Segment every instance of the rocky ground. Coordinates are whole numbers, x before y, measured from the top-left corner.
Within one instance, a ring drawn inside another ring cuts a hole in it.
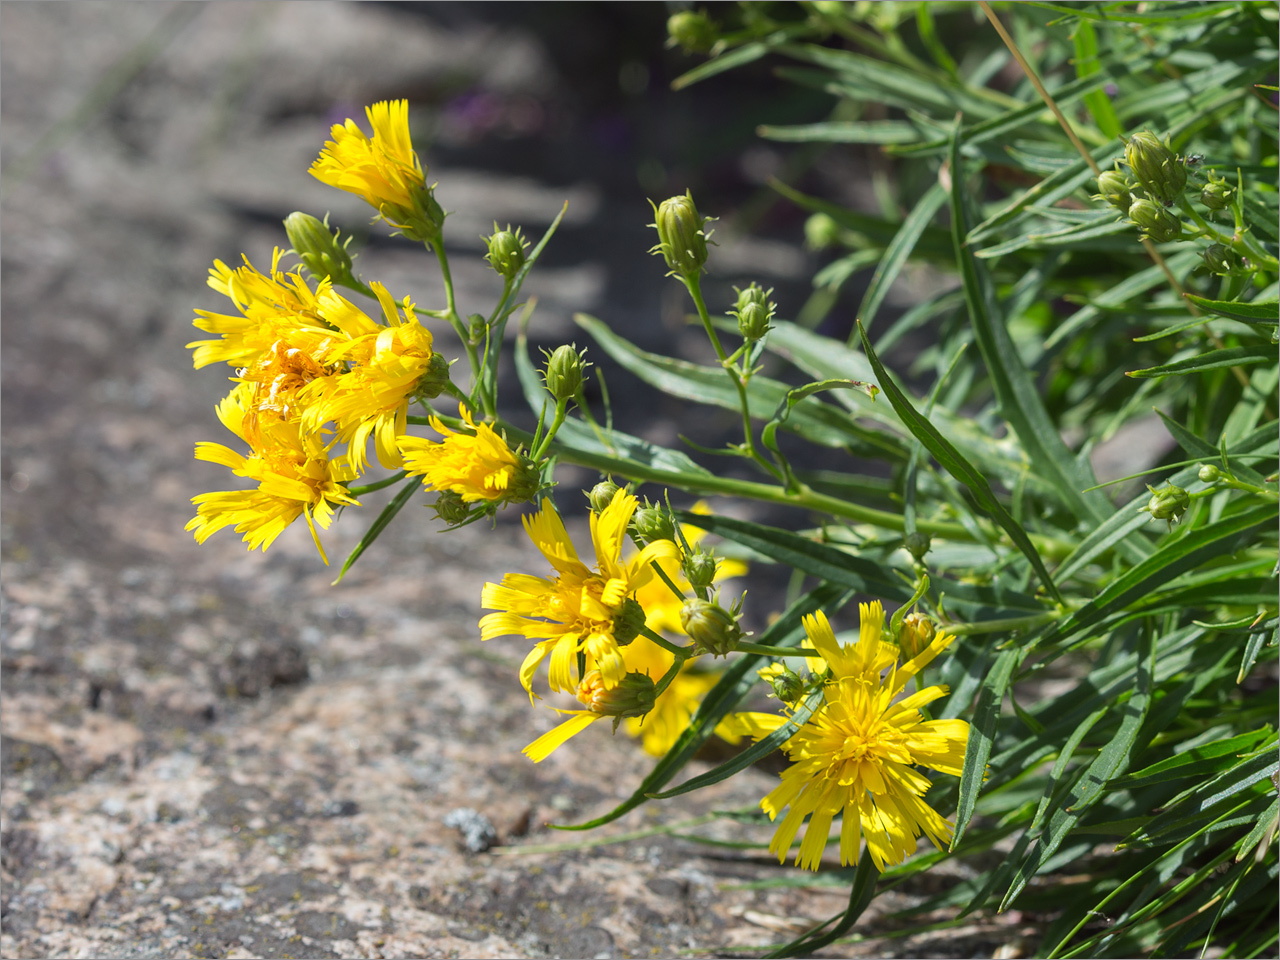
[[[625,4],[610,16],[539,4],[564,21],[551,41],[518,25],[511,5],[493,4],[486,23],[459,4],[422,12],[411,5],[77,3],[0,5],[3,130],[3,711],[3,956],[8,957],[565,957],[753,955],[842,910],[842,887],[745,889],[744,882],[792,875],[754,853],[672,836],[670,826],[715,810],[754,807],[775,775],[754,769],[715,789],[643,808],[590,835],[548,829],[602,814],[635,788],[651,763],[636,743],[594,728],[539,766],[519,750],[556,721],[549,709],[532,710],[514,676],[523,651],[513,639],[478,643],[479,586],[509,570],[541,570],[514,517],[443,536],[421,510],[410,509],[337,587],[302,528],[291,529],[265,554],[248,554],[228,531],[199,548],[183,530],[193,495],[225,484],[219,468],[192,460],[194,442],[219,437],[211,408],[226,387],[221,372],[190,370],[191,309],[223,306],[203,281],[214,258],[266,265],[290,210],[333,211],[336,223],[363,230],[368,210],[305,175],[331,123],[382,97],[409,96],[433,140],[427,156],[455,241],[462,302],[483,304],[497,290],[478,238],[497,219],[539,234],[569,199],[563,238],[525,289],[540,299],[530,334],[544,344],[574,338],[573,310],[594,311],[642,342],[684,345],[679,302],[650,258],[645,183],[654,196],[706,157],[663,150],[697,126],[695,106],[654,114],[667,95],[642,56],[661,57],[663,7]],[[1018,926],[971,926],[889,943],[887,914],[931,893],[923,886],[881,898],[860,929],[869,941],[830,948],[830,955],[971,956],[1017,956]],[[808,266],[793,245],[726,238],[719,286],[751,278],[798,288]],[[365,274],[427,305],[439,297],[421,253],[377,233],[361,239]],[[591,48],[591,30],[609,27],[629,50],[612,68],[624,93],[605,96],[574,79],[610,54]],[[669,399],[645,407],[652,437],[670,442],[690,421]],[[721,840],[767,840],[768,827],[718,820],[685,830]],[[345,556],[368,521],[349,512],[325,538],[331,557]],[[743,189],[777,160],[759,152],[727,170]]]

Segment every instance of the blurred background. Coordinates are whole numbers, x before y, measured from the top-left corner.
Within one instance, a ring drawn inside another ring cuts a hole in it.
[[[478,644],[479,589],[509,570],[541,570],[514,514],[442,536],[429,514],[410,508],[337,587],[299,524],[262,556],[225,531],[200,549],[183,529],[195,494],[226,486],[225,472],[191,458],[196,441],[222,438],[212,407],[227,390],[224,370],[191,370],[192,310],[226,308],[204,282],[214,259],[266,268],[291,210],[323,215],[355,237],[356,271],[427,308],[442,299],[434,267],[417,248],[369,226],[369,209],[306,174],[330,128],[378,99],[409,98],[414,139],[449,217],[446,234],[463,311],[487,309],[502,288],[481,257],[494,220],[539,237],[566,200],[569,214],[524,290],[538,301],[528,332],[535,347],[586,340],[571,314],[589,311],[643,347],[699,359],[709,348],[685,323],[685,292],[646,251],[655,241],[649,202],[691,189],[703,213],[720,217],[707,290],[713,313],[729,308],[733,284],[774,286],[782,317],[804,311],[819,258],[804,247],[805,216],[765,186],[774,176],[852,206],[870,204],[876,159],[857,147],[816,154],[755,138],[758,123],[821,120],[830,102],[755,65],[674,94],[670,81],[699,61],[664,46],[669,6],[656,3],[8,3],[0,4],[3,461],[0,652],[3,675],[3,952],[6,957],[634,956],[779,943],[843,908],[843,891],[735,889],[768,868],[757,858],[653,833],[630,843],[515,857],[489,845],[581,840],[543,827],[598,816],[631,792],[651,763],[636,742],[595,730],[536,767],[518,751],[557,720],[549,709],[531,710],[514,674],[524,650],[514,639]],[[717,446],[734,422],[638,386],[593,350],[620,427],[672,446],[681,432]],[[716,789],[636,811],[601,834],[656,829],[716,809],[754,806],[773,778],[754,770]],[[324,538],[331,558],[346,556],[374,514],[348,512]],[[847,330],[862,291],[856,281],[823,308],[824,324]],[[988,935],[977,925],[929,948],[934,956],[968,956]],[[722,821],[700,829],[723,840],[765,838],[766,830]],[[562,506],[596,477],[562,473]],[[505,372],[509,409],[520,418],[513,371]],[[766,584],[754,616],[770,613]]]

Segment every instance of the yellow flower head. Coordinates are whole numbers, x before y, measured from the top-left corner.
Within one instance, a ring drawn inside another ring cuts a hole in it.
[[[547,500],[538,513],[524,518],[526,532],[554,569],[553,577],[544,578],[523,574],[507,574],[500,584],[486,583],[481,606],[498,612],[487,614],[479,621],[482,640],[515,633],[537,641],[520,668],[521,683],[532,695],[532,678],[542,660],[550,656],[549,683],[552,690],[574,691],[578,681],[578,653],[584,656],[587,671],[598,670],[606,687],[616,686],[628,671],[621,649],[614,637],[614,621],[622,612],[626,600],[652,576],[650,561],[675,554],[676,546],[670,541],[656,541],[625,563],[621,557],[622,542],[638,500],[621,489],[603,511],[591,514],[590,523],[597,564],[593,570],[581,562],[557,512]]]
[[[378,102],[366,108],[366,114],[373,131],[372,137],[367,136],[352,118],[331,128],[331,137],[310,169],[311,174],[326,184],[361,197],[378,211],[381,218],[417,239],[429,239],[428,234],[438,234],[443,215],[426,185],[424,170],[412,146],[408,123],[408,100]]]
[[[219,339],[195,341],[186,346],[194,350],[193,363],[196,369],[218,362],[226,362],[238,367],[252,365],[279,340],[297,330],[307,330],[323,337],[327,327],[319,317],[318,298],[329,289],[329,282],[323,279],[313,292],[300,272],[280,272],[278,263],[283,252],[277,248],[273,253],[270,275],[262,274],[245,256],[244,266],[233,270],[220,260],[211,268],[208,285],[232,300],[239,315],[222,314],[197,309],[194,324],[200,330],[221,335]]]
[[[257,489],[208,493],[191,498],[199,512],[186,526],[201,544],[218,530],[232,525],[252,550],[261,547],[265,550],[298,516],[305,516],[314,541],[324,561],[328,562],[314,525],[327,528],[334,516],[334,504],[358,505],[342,484],[354,477],[346,463],[329,460],[327,448],[316,436],[302,434],[294,421],[274,421],[260,425],[262,445],[254,446],[248,458],[221,444],[206,442],[197,444],[195,458],[224,465],[239,476],[258,481]],[[227,428],[245,440],[246,396],[252,388],[242,384],[220,403],[217,414]]]
[[[895,646],[883,642],[883,611],[879,603],[861,605],[862,624],[857,644],[840,646],[821,612],[804,620],[807,638],[822,656],[808,660],[811,670],[827,677],[819,706],[782,749],[792,761],[779,786],[760,802],[772,820],[789,806],[769,848],[783,862],[806,815],[810,818],[796,861],[800,866],[817,870],[835,815],[841,815],[840,863],[855,863],[863,838],[879,871],[902,862],[915,850],[917,838],[923,834],[942,849],[950,841],[953,827],[923,800],[932,782],[915,768],[921,766],[959,777],[963,766],[969,723],[959,719],[925,720],[919,708],[947,694],[946,686],[931,686],[897,700],[910,679],[952,642],[954,637],[940,633],[921,654],[899,666]],[[783,715],[739,714],[733,718],[735,728],[759,738],[781,727],[787,721]]]
[[[387,325],[380,325],[343,296],[329,289],[319,300],[319,315],[345,339],[326,356],[329,361],[349,364],[349,368],[334,377],[315,382],[305,394],[304,429],[316,433],[324,422],[335,423],[338,440],[349,444],[347,457],[352,469],[359,473],[365,468],[368,437],[373,436],[379,462],[386,468],[398,468],[403,461],[396,440],[405,432],[409,402],[433,366],[432,334],[418,322],[411,302],[407,298],[398,305],[380,282],[370,284],[379,300]]]
[[[474,421],[469,412],[460,404],[459,413],[474,433],[454,432],[436,417],[431,418],[431,427],[444,437],[438,442],[416,437],[401,437],[398,442],[408,475],[422,475],[425,488],[440,491],[448,490],[458,494],[464,502],[515,502],[529,499],[536,490],[537,479],[535,468],[527,459],[511,449],[503,438],[487,423]]]

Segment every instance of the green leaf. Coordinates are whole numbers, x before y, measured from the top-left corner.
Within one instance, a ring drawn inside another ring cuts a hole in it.
[[[1187,293],[1182,295],[1201,309],[1225,318],[1247,323],[1274,325],[1280,322],[1280,301],[1274,300],[1246,302],[1213,300]]]
[[[1193,458],[1203,458],[1208,462],[1217,462],[1220,458],[1219,448],[1193,433],[1156,407],[1156,412],[1161,418],[1166,428],[1182,448]],[[1231,453],[1251,453],[1257,446],[1243,443],[1236,445],[1237,449],[1227,451],[1232,473],[1238,478],[1261,486],[1265,481],[1261,474],[1238,462],[1230,460]],[[1267,431],[1263,434],[1269,438],[1274,436],[1275,431]],[[1186,471],[1193,477],[1197,471]]]
[[[1002,243],[979,250],[975,255],[981,259],[990,259],[1027,248],[1038,249],[1089,243],[1101,237],[1136,233],[1134,225],[1126,221],[1118,221],[1110,214],[1102,214],[1093,221],[1046,233],[1027,233]],[[1096,245],[1090,244],[1091,248],[1096,249]]]
[[[1155,288],[1165,285],[1168,281],[1164,271],[1156,264],[1129,276],[1100,295],[1092,298],[1094,302],[1083,307],[1061,323],[1045,341],[1045,349],[1050,350],[1100,317],[1107,308],[1120,306],[1132,299]],[[1201,261],[1198,252],[1193,250],[1184,250],[1166,259],[1166,265],[1175,276],[1182,277]]]
[[[627,800],[602,816],[578,825],[552,825],[556,830],[589,830],[617,819],[648,800],[678,773],[712,734],[719,721],[735,708],[757,682],[754,672],[762,658],[748,653],[740,657],[727,668],[717,683],[703,700],[689,725]],[[802,634],[801,617],[819,609],[835,610],[846,604],[853,594],[835,585],[823,584],[803,596],[789,607],[761,634],[760,643],[772,646],[787,646],[796,643]]]
[[[1235,541],[1266,525],[1275,523],[1277,508],[1275,504],[1261,504],[1252,506],[1195,530],[1171,542],[1165,541],[1156,552],[1117,577],[1090,601],[1047,630],[1036,642],[1036,648],[1041,649],[1051,644],[1060,644],[1136,599],[1149,593],[1162,584],[1208,560],[1216,558]]]
[[[788,142],[821,142],[882,144],[915,142],[923,139],[920,130],[913,124],[902,121],[830,121],[820,123],[785,126],[764,125],[758,128],[757,134],[765,139]]]
[[[834,203],[809,196],[776,179],[769,181],[769,185],[776,191],[799,206],[812,212],[826,213],[842,226],[865,235],[876,245],[886,246],[892,242],[901,228],[898,224],[851,210]],[[949,232],[940,228],[926,226],[922,231],[916,248],[922,255],[934,260],[950,262],[952,250]]]
[[[818,933],[832,921],[825,922],[815,930],[767,955],[770,959],[801,956],[813,956],[814,952],[843,936],[852,928],[874,897],[876,882],[880,875],[876,869],[869,850],[864,849],[858,863],[856,872],[851,886],[848,906],[832,928],[824,933]]]
[[[947,200],[947,194],[940,184],[935,183],[921,198],[902,224],[885,251],[872,277],[857,313],[866,328],[870,329],[875,317],[889,290],[910,257],[924,231]]]
[[[810,694],[802,703],[798,704],[794,712],[783,725],[738,754],[707,772],[691,779],[669,790],[647,794],[650,799],[667,799],[719,783],[767,756],[783,745],[806,723],[823,700],[823,692],[819,690]]]
[[[1217,348],[1208,352],[1158,366],[1126,372],[1126,376],[1137,379],[1191,374],[1209,370],[1267,362],[1274,362],[1277,355],[1275,345],[1259,345],[1221,349]]]
[[[1093,526],[1105,521],[1112,513],[1103,494],[1084,494],[1080,491],[1097,483],[1090,466],[1070,453],[1045,408],[1036,384],[1026,368],[998,311],[993,282],[985,266],[977,261],[964,239],[968,228],[968,204],[965,193],[958,131],[951,148],[952,189],[951,198],[953,240],[974,334],[989,373],[1001,414],[1017,435],[1030,460],[1033,473],[1051,481],[1060,500],[1081,520]]]
[[[1101,68],[1098,59],[1098,50],[1096,33],[1088,20],[1081,20],[1076,27],[1073,38],[1075,46],[1077,76],[1083,78],[1097,73]],[[1107,94],[1102,90],[1095,90],[1086,95],[1083,99],[1103,135],[1110,139],[1115,139],[1123,133],[1123,128]]]
[[[410,477],[370,526],[359,542],[346,559],[333,584],[341,582],[345,574],[362,554],[378,537],[392,520],[408,502],[416,490],[422,486],[422,480],[418,477]]]
[[[716,75],[748,64],[762,57],[780,41],[772,36],[768,41],[747,43],[700,65],[686,72],[672,82],[671,86],[673,90],[680,90]]]
[[[964,835],[974,812],[994,740],[996,723],[1005,692],[1010,684],[1014,670],[1021,661],[1023,650],[1011,648],[1000,653],[983,683],[971,722],[959,787],[959,796],[953,838],[948,849],[954,852]]]
[[[865,332],[859,326],[864,350],[876,375],[880,386],[907,427],[944,469],[969,489],[978,505],[1009,534],[1011,540],[1026,557],[1049,592],[1061,602],[1062,598],[1039,554],[1023,529],[995,497],[985,477],[973,467],[933,425],[916,411],[906,396],[894,383],[876,355]]]
[[[1276,641],[1277,631],[1274,625],[1271,629],[1252,633],[1249,637],[1243,653],[1241,665],[1236,678],[1237,685],[1242,683],[1251,670],[1263,646],[1268,640],[1274,645]],[[1274,591],[1271,598],[1274,599]]]
[[[1109,781],[1125,771],[1133,747],[1151,701],[1153,664],[1155,652],[1154,629],[1141,630],[1137,652],[1137,684],[1121,711],[1121,722],[1115,735],[1102,749],[1049,818],[1047,828],[1035,848],[1021,864],[999,909],[1003,911],[1015,901],[1032,877],[1042,870],[1081,818],[1088,814],[1096,801],[1101,798]]]
[[[1150,784],[1219,772],[1234,765],[1240,755],[1254,752],[1276,742],[1276,732],[1268,725],[1260,729],[1222,740],[1217,740],[1194,748],[1121,777],[1114,782],[1114,786],[1132,789]]]

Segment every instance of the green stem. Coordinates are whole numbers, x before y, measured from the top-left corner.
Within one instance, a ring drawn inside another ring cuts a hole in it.
[[[654,693],[655,699],[663,693],[680,672],[684,665],[685,660],[677,656],[671,666],[656,684]]]
[[[1219,479],[1219,484],[1258,496],[1273,502],[1280,502],[1280,494],[1270,490],[1229,477],[1224,476]]]
[[[376,295],[372,289],[361,281],[353,276],[349,276],[340,282],[336,282],[335,285],[339,285],[359,293],[371,299],[377,299]]]
[[[818,657],[822,655],[815,649],[807,647],[783,647],[741,642],[735,648],[737,652],[748,653],[772,657]]]
[[[783,480],[783,474],[760,454],[755,444],[744,378],[734,366],[725,351],[710,318],[700,288],[700,277],[696,274],[682,278],[694,302],[706,332],[726,373],[734,384],[738,394],[743,423],[745,450],[748,456],[776,479]]]
[[[697,655],[692,646],[681,647],[670,642],[654,631],[646,626],[642,626],[639,633],[677,657],[678,664]]]
[[[1027,628],[1033,628],[1049,624],[1059,619],[1069,611],[1064,610],[1040,614],[971,623],[943,623],[938,625],[938,632],[960,636],[998,633]]]
[[[359,496],[385,488],[394,484],[408,476],[407,471],[401,471],[398,473],[382,480],[359,486],[348,487],[348,493],[353,496]]]
[[[1254,263],[1266,267],[1272,272],[1276,272],[1280,267],[1280,261],[1266,253],[1247,233],[1239,229],[1230,234],[1211,224],[1195,210],[1192,204],[1185,195],[1179,197],[1178,206],[1184,214],[1194,221],[1203,233],[1218,242],[1231,247],[1235,252],[1249,259]]]
[[[657,561],[651,561],[650,565],[660,578],[678,599],[682,602],[687,599],[682,591],[672,580]]]
[[[537,450],[531,454],[531,459],[535,462],[541,462],[543,456],[565,419],[567,411],[568,400],[557,400],[554,419],[550,428],[539,443]]]
[[[439,264],[446,295],[446,316],[466,351],[474,380],[478,379],[480,372],[479,358],[466,326],[462,321],[456,309],[455,293],[447,256],[442,242],[438,241],[427,245],[435,252]],[[495,416],[494,412],[486,408],[486,415]]]

